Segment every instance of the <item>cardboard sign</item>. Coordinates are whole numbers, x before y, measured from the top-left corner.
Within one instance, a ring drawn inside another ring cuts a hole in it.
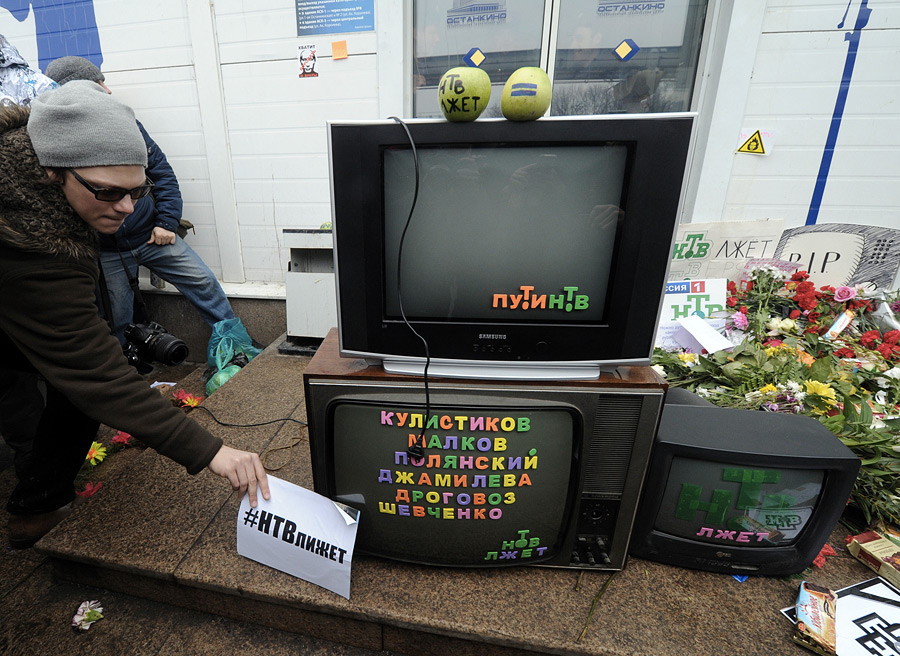
[[[724,221],[683,224],[678,227],[671,260],[669,274],[669,281],[693,280],[708,278],[724,278],[737,282],[747,260],[754,258],[773,258],[783,231],[783,219],[755,221]]]
[[[325,588],[349,599],[352,557],[358,525],[358,512],[311,491],[269,475],[268,480],[272,498],[268,501],[259,496],[257,508],[251,508],[247,494],[242,500],[237,521],[237,551],[241,555]]]
[[[774,257],[795,263],[799,270],[806,270],[817,287],[824,285],[840,286],[864,285],[868,290],[883,289],[892,289],[900,264],[900,230],[881,227],[843,224],[819,224],[785,230],[778,244]]]
[[[667,283],[662,305],[660,322],[671,322],[694,315],[704,318],[709,318],[726,310],[727,280],[723,279],[709,279],[705,280],[675,281]]]
[[[674,281],[666,283],[666,289],[661,307],[660,320],[656,336],[655,345],[666,350],[686,349],[698,353],[705,349],[710,352],[734,346],[717,332],[725,326],[727,279],[719,279]],[[691,332],[702,331],[702,339]],[[686,328],[682,321],[691,318]],[[711,333],[715,334],[718,339],[712,337]]]

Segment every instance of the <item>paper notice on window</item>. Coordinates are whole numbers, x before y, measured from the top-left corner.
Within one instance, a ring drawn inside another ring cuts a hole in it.
[[[349,599],[350,591],[352,556],[358,527],[358,511],[301,487],[269,475],[268,480],[271,496],[268,502],[259,495],[257,508],[251,508],[247,494],[242,500],[237,521],[237,551],[241,555],[320,586]]]

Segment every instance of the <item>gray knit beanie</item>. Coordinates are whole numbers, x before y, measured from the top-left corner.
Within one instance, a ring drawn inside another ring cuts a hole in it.
[[[65,56],[52,61],[46,68],[46,75],[61,85],[74,80],[86,80],[94,82],[101,82],[105,81],[105,77],[98,67],[88,60],[82,57],[76,56]]]
[[[32,103],[27,130],[39,162],[42,166],[71,168],[96,166],[135,165],[147,166],[147,146],[137,126],[133,110],[115,99],[95,82],[77,80],[40,94]]]

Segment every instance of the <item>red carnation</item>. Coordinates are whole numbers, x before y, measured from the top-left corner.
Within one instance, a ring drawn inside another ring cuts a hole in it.
[[[726,298],[726,305],[729,307],[735,307],[737,304],[737,297],[735,296],[730,296]]]
[[[900,340],[900,330],[895,329],[888,332],[884,334],[882,340],[884,343],[893,345],[898,343],[898,340]]]
[[[851,348],[847,347],[843,347],[835,351],[834,355],[840,358],[855,358],[857,353]]]
[[[872,348],[881,340],[881,335],[879,331],[875,330],[869,330],[860,336],[859,340],[862,345],[867,348]]]
[[[798,294],[795,298],[796,301],[801,308],[805,310],[813,310],[817,305],[817,301],[816,297],[812,294],[804,294],[802,295]]]
[[[887,344],[879,344],[875,350],[881,354],[885,359],[892,359],[896,353],[900,353],[900,347],[895,346]]]
[[[797,271],[792,274],[791,279],[793,281],[804,281],[809,278],[809,274],[805,271]]]

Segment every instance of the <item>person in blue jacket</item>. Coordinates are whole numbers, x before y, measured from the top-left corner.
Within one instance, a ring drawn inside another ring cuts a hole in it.
[[[112,326],[121,344],[125,344],[124,331],[133,318],[134,294],[129,278],[137,280],[138,268],[141,264],[162,279],[174,285],[193,305],[210,326],[235,316],[227,297],[215,275],[199,256],[177,233],[182,214],[183,202],[176,177],[163,152],[137,120],[137,125],[146,143],[148,152],[147,176],[154,184],[152,193],[136,202],[134,211],[115,234],[100,236],[100,262],[108,290]],[[87,80],[95,82],[111,93],[99,68],[86,59],[76,56],[67,56],[55,60],[47,66],[46,74],[61,86],[73,80]]]

